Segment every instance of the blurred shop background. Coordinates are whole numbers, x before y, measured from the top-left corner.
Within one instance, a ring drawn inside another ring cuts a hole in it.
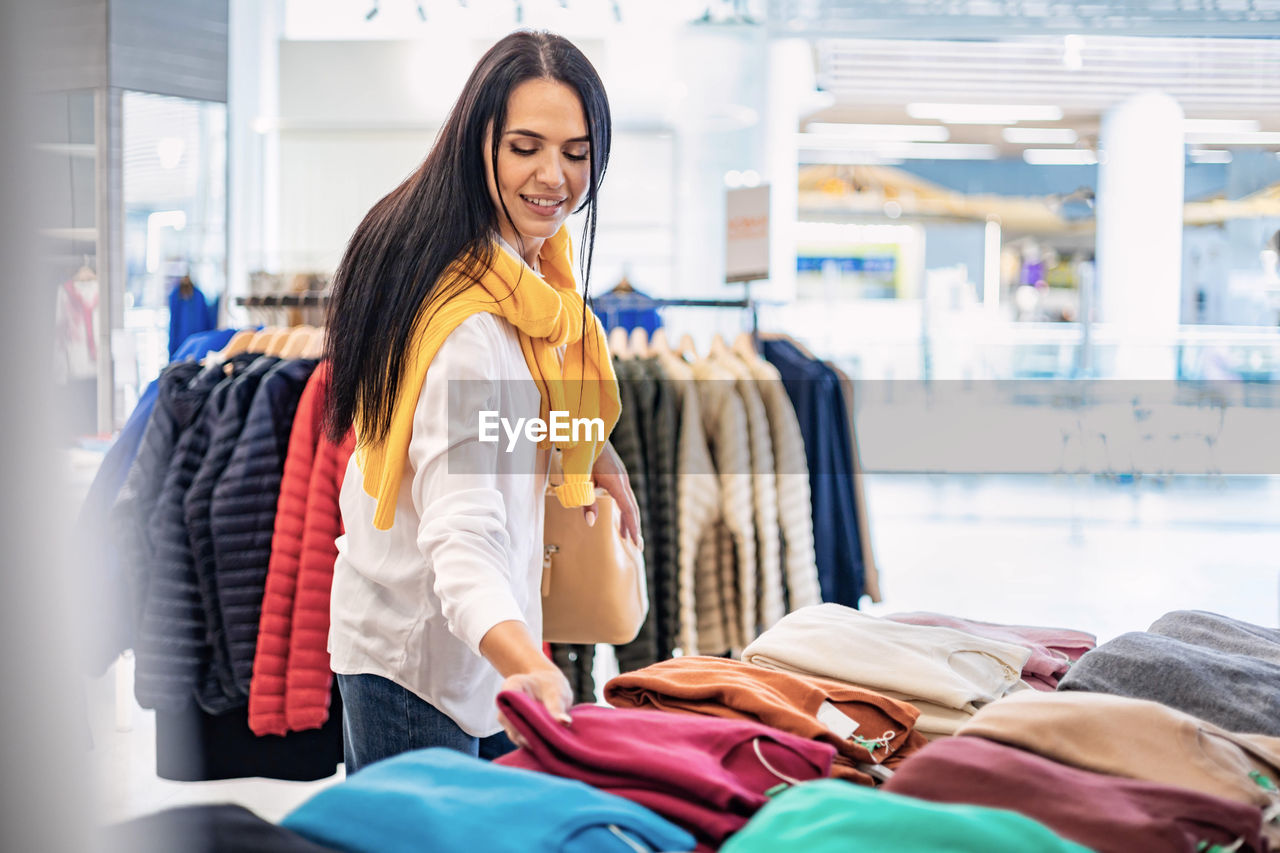
[[[323,321],[318,307],[271,307],[278,294],[323,294],[349,236],[368,208],[421,162],[472,65],[497,38],[518,27],[548,28],[573,39],[595,63],[611,95],[615,143],[600,203],[591,292],[600,296],[623,282],[654,299],[722,300],[738,306],[661,308],[662,325],[704,354],[713,338],[754,330],[785,334],[852,377],[872,543],[885,599],[870,612],[939,609],[981,619],[1070,626],[1110,638],[1176,608],[1200,608],[1275,627],[1280,607],[1280,6],[1273,0],[1043,2],[1025,0],[97,0],[46,16],[61,35],[42,75],[38,169],[53,212],[43,223],[57,403],[72,515],[103,453],[187,331]],[[111,675],[92,688],[96,732],[129,766],[105,805],[110,817],[215,794],[163,786],[132,745],[148,724],[141,708],[116,708]],[[728,207],[742,190],[767,187],[767,268],[733,283]],[[264,815],[304,798],[284,787],[255,795]],[[916,400],[925,430],[905,439],[901,398]],[[1036,448],[1025,461],[1006,461],[1001,448]]]

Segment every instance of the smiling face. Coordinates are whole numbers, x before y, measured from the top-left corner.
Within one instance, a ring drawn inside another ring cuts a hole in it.
[[[591,167],[589,137],[581,101],[572,89],[551,79],[528,80],[513,89],[507,104],[506,125],[500,139],[496,178],[491,164],[491,137],[487,138],[484,159],[488,186],[502,238],[519,251],[523,237],[525,261],[532,263],[545,239],[555,234],[573,210],[579,206],[589,188]],[[499,198],[512,218],[508,223]]]

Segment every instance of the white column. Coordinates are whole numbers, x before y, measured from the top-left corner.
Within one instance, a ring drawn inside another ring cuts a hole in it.
[[[769,71],[765,128],[767,168],[765,178],[771,185],[770,208],[770,279],[767,287],[752,292],[760,298],[788,302],[795,299],[796,265],[796,225],[798,218],[798,123],[804,106],[802,99],[814,91],[814,74],[812,52],[809,43],[802,39],[775,39],[769,43]]]
[[[1118,379],[1166,379],[1175,377],[1176,357],[1173,347],[1179,321],[1185,167],[1183,113],[1177,102],[1166,94],[1153,92],[1137,95],[1112,108],[1102,120],[1097,203],[1097,287],[1103,340],[1118,342],[1113,374]],[[1103,350],[1097,363],[1105,368],[1110,356]]]

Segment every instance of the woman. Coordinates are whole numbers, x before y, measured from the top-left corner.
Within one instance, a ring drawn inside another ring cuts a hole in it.
[[[342,695],[347,773],[405,750],[442,745],[491,759],[510,747],[493,699],[500,690],[524,690],[566,723],[571,694],[566,678],[540,651],[543,499],[551,450],[548,442],[481,441],[480,414],[494,412],[507,423],[560,411],[604,421],[606,436],[617,417],[617,388],[601,326],[577,293],[565,219],[584,208],[584,292],[589,276],[597,194],[610,150],[610,113],[602,83],[585,56],[567,40],[547,33],[519,32],[502,39],[479,61],[422,167],[373,207],[354,234],[335,278],[326,342],[333,367],[328,431],[338,437],[354,426],[358,442],[340,497],[344,528],[333,580],[329,650]],[[556,491],[565,506],[583,506],[589,524],[594,521],[594,479],[620,506],[624,535],[639,540],[638,514],[625,469],[611,447],[580,433],[577,443],[559,442],[566,477]]]

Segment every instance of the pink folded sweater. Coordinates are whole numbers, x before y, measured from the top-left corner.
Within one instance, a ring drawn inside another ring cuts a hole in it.
[[[974,635],[1019,645],[1029,649],[1031,653],[1022,670],[1022,680],[1037,690],[1055,691],[1059,680],[1070,669],[1070,664],[1097,646],[1096,637],[1085,632],[1059,628],[1007,625],[971,620],[933,612],[908,612],[888,615],[883,619],[914,625],[947,627]]]

